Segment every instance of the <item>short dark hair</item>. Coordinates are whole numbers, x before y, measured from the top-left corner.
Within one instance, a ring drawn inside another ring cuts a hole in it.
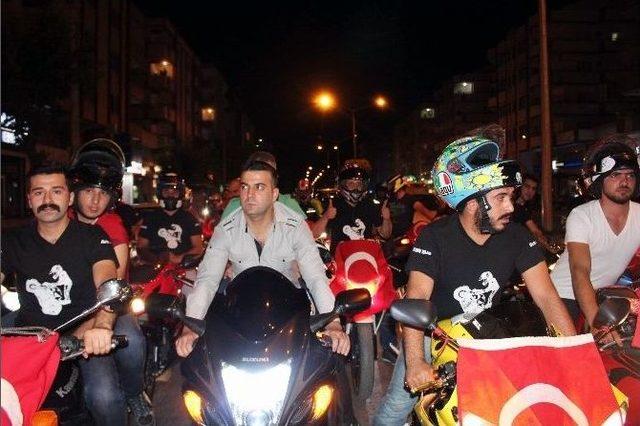
[[[269,152],[265,151],[256,151],[251,154],[247,160],[245,164],[255,161],[261,161],[266,163],[270,165],[277,170],[277,165],[275,156]]]
[[[273,186],[278,188],[278,177],[277,172],[275,168],[269,164],[263,161],[257,160],[252,160],[254,161],[249,161],[245,163],[242,169],[242,173],[249,171],[267,171],[271,174]]]
[[[27,175],[26,180],[26,189],[28,194],[31,188],[31,177],[38,175],[43,175],[60,174],[64,175],[65,179],[65,183],[69,188],[68,175],[68,171],[66,167],[61,164],[53,162],[49,162],[36,165],[33,167],[31,169]]]
[[[535,176],[531,174],[525,174],[523,177],[522,182],[524,183],[525,180],[529,180],[534,182],[539,185],[540,184],[539,179]]]

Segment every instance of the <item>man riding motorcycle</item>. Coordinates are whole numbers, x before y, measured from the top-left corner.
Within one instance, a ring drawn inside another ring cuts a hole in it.
[[[79,222],[98,226],[104,230],[112,244],[118,261],[117,279],[126,279],[129,259],[129,244],[128,233],[124,226],[120,217],[114,212],[113,208],[121,189],[125,161],[123,153],[116,143],[107,139],[95,139],[83,145],[75,154],[71,165],[70,176],[75,196],[73,209],[70,216],[75,216]],[[136,319],[130,314],[118,316],[114,330],[117,335],[126,335],[128,340],[127,346],[115,352],[112,357],[103,358],[93,361],[96,366],[99,362],[107,373],[118,377],[121,390],[139,425],[153,424],[153,414],[148,400],[143,394],[143,380],[146,342]]]
[[[575,335],[575,329],[549,278],[546,265],[535,240],[522,226],[508,223],[513,210],[512,195],[515,187],[522,183],[518,163],[501,159],[499,143],[482,135],[474,135],[456,140],[447,146],[434,165],[432,177],[438,193],[457,213],[425,226],[414,246],[406,266],[409,276],[406,298],[429,299],[435,302],[442,320],[462,314],[475,315],[499,302],[500,290],[506,286],[514,268],[520,271],[534,301],[541,310],[546,320],[564,335]],[[386,394],[374,418],[375,425],[403,425],[415,402],[405,387],[416,388],[434,378],[430,363],[429,340],[420,329],[404,328],[404,361],[397,362]]]
[[[52,329],[61,325],[93,305],[96,299],[96,288],[105,281],[116,278],[116,257],[110,240],[101,228],[71,220],[66,213],[75,198],[68,186],[65,171],[62,167],[49,165],[35,168],[27,175],[27,199],[36,221],[2,236],[2,281],[6,274],[16,274],[20,308],[15,322],[15,326],[42,326]],[[107,425],[126,424],[126,403],[117,381],[117,375],[103,367],[107,360],[113,363],[113,358],[94,356],[80,362],[81,373],[85,384],[84,392],[87,405],[97,423]],[[85,355],[104,355],[110,352],[116,314],[100,309],[96,314],[72,331],[73,335],[83,340]],[[3,317],[3,326],[13,326],[6,323]]]
[[[567,219],[565,240],[568,249],[561,255],[551,276],[555,286],[570,312],[575,318],[582,312],[591,327],[598,310],[596,300],[595,289],[614,284],[624,271],[640,245],[640,204],[631,200],[640,193],[638,155],[631,147],[624,143],[628,137],[611,142],[597,145],[587,156],[584,167],[585,172],[584,176],[589,182],[588,192],[593,200],[574,208]]]
[[[319,312],[324,313],[333,310],[334,298],[328,286],[323,264],[310,231],[303,218],[281,203],[276,203],[279,194],[276,169],[264,161],[249,161],[244,167],[241,176],[240,208],[221,221],[216,228],[199,268],[194,288],[187,298],[186,312],[189,317],[203,319],[217,291],[229,260],[231,264],[233,277],[253,266],[264,265],[280,272],[293,282],[297,282],[297,269],[304,280]],[[326,332],[332,339],[332,350],[345,355],[349,352],[349,337],[343,332],[339,321],[334,321],[326,327]],[[177,353],[182,356],[188,356],[198,335],[186,327],[176,343]]]
[[[202,251],[202,233],[200,223],[193,215],[182,208],[185,196],[185,185],[184,180],[174,173],[164,173],[158,177],[157,190],[157,195],[161,209],[155,210],[144,217],[142,223],[137,245],[138,252],[143,261],[152,264],[169,261],[173,263],[179,263],[185,255],[200,255]]]
[[[314,234],[318,235],[328,226],[331,230],[331,254],[335,253],[335,248],[340,241],[371,238],[377,234],[383,238],[390,238],[392,230],[392,225],[388,201],[384,200],[381,204],[375,202],[366,192],[369,181],[369,174],[365,169],[354,164],[349,164],[339,174],[339,196],[334,200],[330,198],[329,205],[324,214],[314,225]]]

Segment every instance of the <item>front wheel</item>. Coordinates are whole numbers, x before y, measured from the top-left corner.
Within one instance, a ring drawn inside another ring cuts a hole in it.
[[[374,348],[374,332],[372,323],[354,323],[350,336],[352,344],[350,356],[351,386],[354,398],[360,402],[363,402],[371,396],[374,384],[374,366],[375,362]]]

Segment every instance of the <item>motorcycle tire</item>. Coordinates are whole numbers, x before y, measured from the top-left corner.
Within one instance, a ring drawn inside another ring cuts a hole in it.
[[[375,364],[375,351],[373,323],[354,323],[351,333],[351,339],[352,345],[350,357],[350,380],[353,398],[358,402],[363,403],[371,396],[374,384]]]

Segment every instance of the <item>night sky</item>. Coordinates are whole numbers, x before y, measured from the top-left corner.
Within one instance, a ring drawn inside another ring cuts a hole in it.
[[[320,88],[331,88],[347,108],[364,107],[376,92],[389,97],[392,107],[388,112],[364,110],[357,114],[360,139],[364,142],[383,150],[391,138],[393,126],[426,99],[441,81],[457,73],[476,70],[485,63],[486,50],[496,44],[510,29],[518,26],[537,11],[537,1],[489,0],[484,1],[358,2],[329,1],[267,2],[193,2],[145,0],[137,2],[148,14],[170,18],[203,61],[213,63],[223,74],[240,99],[256,128],[258,137],[262,137],[282,161],[283,156],[299,159],[284,176],[297,177],[309,161],[321,162],[314,147],[321,135],[325,141],[340,141],[341,152],[350,153],[350,121],[348,113],[337,111],[323,117],[309,104],[313,93]],[[557,8],[561,1],[549,1],[549,9]]]

